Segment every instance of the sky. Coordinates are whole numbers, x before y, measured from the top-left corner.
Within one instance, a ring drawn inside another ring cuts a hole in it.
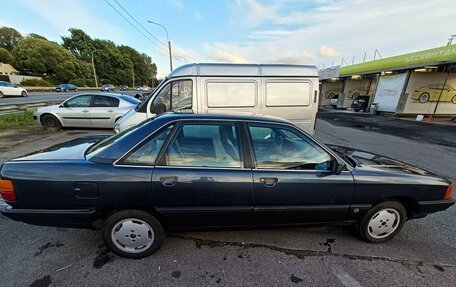
[[[157,65],[159,79],[170,72],[165,29],[146,21],[153,21],[166,27],[172,46],[174,68],[187,63],[206,62],[259,63],[280,63],[311,64],[319,67],[362,62],[366,52],[366,61],[372,60],[377,49],[382,58],[446,45],[450,35],[456,34],[455,0],[315,0],[167,0],[0,0],[3,4],[0,19],[0,25],[12,27],[23,33],[37,33],[53,41],[61,42],[61,36],[69,35],[68,28],[81,28],[92,37],[111,40],[118,44],[125,44],[149,55]],[[133,16],[134,20],[127,15],[125,10]],[[118,12],[128,19],[130,25]]]

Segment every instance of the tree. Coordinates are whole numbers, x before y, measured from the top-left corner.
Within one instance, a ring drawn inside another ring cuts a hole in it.
[[[94,40],[81,29],[69,28],[70,36],[62,36],[62,46],[70,51],[79,59],[85,61],[91,61],[91,52],[95,49]]]
[[[31,33],[26,36],[40,39],[44,40],[48,40],[47,38],[41,35],[35,33]]]
[[[0,62],[5,63],[12,64],[13,60],[11,53],[7,50],[3,48],[0,48]]]
[[[90,77],[90,66],[88,63],[78,60],[73,54],[56,43],[33,37],[27,37],[18,43],[12,53],[14,61],[13,62],[16,68],[26,74],[42,76],[46,76],[58,82],[68,82],[74,79]]]
[[[9,51],[12,51],[19,41],[23,39],[23,37],[20,32],[12,28],[7,27],[4,27],[0,28],[0,47],[5,49]]]

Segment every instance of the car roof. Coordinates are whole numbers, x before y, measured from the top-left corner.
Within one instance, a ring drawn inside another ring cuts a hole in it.
[[[265,122],[284,123],[289,124],[290,122],[284,119],[276,117],[259,115],[257,116],[248,115],[244,115],[240,113],[236,113],[236,112],[228,114],[219,113],[215,114],[216,113],[206,114],[197,114],[189,112],[182,112],[170,112],[159,115],[157,118],[158,119],[166,121],[183,120],[225,120],[246,121]]]

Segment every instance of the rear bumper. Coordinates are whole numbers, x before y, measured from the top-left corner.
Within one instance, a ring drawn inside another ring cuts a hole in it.
[[[416,202],[416,204],[414,212],[416,216],[417,217],[421,217],[421,216],[436,212],[445,210],[455,204],[455,199],[450,199],[448,200],[444,200],[424,201],[420,201]]]
[[[93,219],[96,211],[93,209],[71,209],[67,210],[39,209],[17,209],[7,205],[0,205],[0,213],[13,220],[35,225],[45,226],[62,227],[87,228],[93,228]]]

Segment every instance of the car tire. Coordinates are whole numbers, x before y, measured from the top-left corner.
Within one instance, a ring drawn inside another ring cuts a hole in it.
[[[74,89],[74,92],[78,92],[78,89]]]
[[[452,103],[455,104],[456,104],[456,96],[455,94],[451,100]]]
[[[41,123],[44,128],[45,129],[51,131],[56,131],[60,130],[62,126],[61,125],[60,121],[54,116],[49,114],[42,116],[41,121]]]
[[[0,92],[0,98],[3,98],[4,96],[3,92]]]
[[[27,92],[23,91],[21,93],[22,98],[23,97],[27,97],[28,96]]]
[[[355,112],[359,112],[361,110],[359,109],[354,109]]]
[[[405,208],[399,201],[385,201],[375,206],[364,216],[359,225],[359,233],[361,238],[366,241],[372,243],[380,243],[388,241],[397,235],[403,227],[407,217],[407,213]]]
[[[140,259],[151,255],[157,251],[163,244],[165,237],[165,233],[162,225],[154,216],[149,213],[139,210],[123,210],[114,213],[106,219],[102,229],[102,236],[105,243],[111,251],[118,255],[129,258]]]
[[[418,99],[420,103],[427,103],[425,102],[429,101],[430,96],[429,93],[422,93],[419,97]]]
[[[355,98],[354,99],[359,96],[361,95],[358,93],[354,93],[351,98]]]

